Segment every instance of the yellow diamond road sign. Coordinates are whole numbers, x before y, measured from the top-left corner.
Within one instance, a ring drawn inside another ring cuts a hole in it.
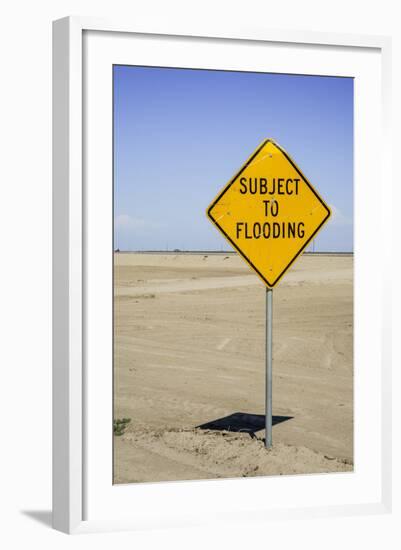
[[[319,231],[330,216],[330,210],[294,162],[282,148],[271,139],[266,139],[246,162],[240,170],[218,195],[207,210],[208,216],[231,244],[257,273],[268,287],[273,287]]]

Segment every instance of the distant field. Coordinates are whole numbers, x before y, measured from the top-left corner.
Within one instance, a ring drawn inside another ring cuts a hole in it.
[[[237,255],[237,252],[232,250],[226,251],[221,251],[193,250],[168,250],[170,251],[162,250],[155,250],[131,251],[127,251],[117,250],[116,253],[125,254],[153,254],[172,255],[170,254],[199,255],[205,254],[216,255],[226,254],[233,255]],[[311,252],[307,251],[302,254],[309,255],[318,255],[322,256],[326,255],[331,256],[353,256],[353,252]]]

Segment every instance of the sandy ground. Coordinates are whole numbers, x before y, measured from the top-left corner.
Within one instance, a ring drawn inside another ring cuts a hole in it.
[[[342,471],[353,470],[353,260],[351,256],[302,256],[274,290],[273,407],[273,448],[267,452],[263,445],[265,369],[264,359],[265,287],[236,254],[167,255],[115,253],[115,338],[114,365],[115,418],[131,417],[131,422],[123,435],[114,437],[114,482],[119,483]]]

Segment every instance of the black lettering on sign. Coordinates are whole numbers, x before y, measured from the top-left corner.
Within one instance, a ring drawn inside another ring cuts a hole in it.
[[[237,239],[238,239],[242,230],[242,226],[244,225],[243,222],[237,222],[236,225],[236,235]]]
[[[298,225],[298,236],[299,238],[303,238],[305,233],[304,228],[304,223],[300,222]],[[302,230],[301,228],[302,225]]]
[[[268,217],[269,213],[274,217],[276,217],[278,213],[278,203],[279,202],[274,199],[272,200],[263,200],[264,208],[264,215]]]
[[[288,236],[294,238],[295,236],[295,223],[293,222],[288,224]]]
[[[246,239],[258,239],[262,238],[267,239],[271,238],[276,239],[280,238],[283,239],[294,239],[303,238],[305,234],[304,222],[267,222],[263,223],[257,222],[252,223],[240,221],[241,222],[236,222],[236,238],[239,239],[245,238]]]
[[[299,194],[299,186],[300,178],[291,178],[275,177],[271,178],[267,177],[241,177],[239,181],[240,187],[239,192],[244,195],[274,195],[276,197],[260,201],[265,218],[276,218],[280,210],[280,196],[287,195],[291,197]],[[303,222],[299,222],[292,220],[278,221],[254,222],[238,221],[236,224],[236,236],[237,240],[244,239],[303,239],[305,235],[305,227]]]
[[[268,194],[271,195],[298,195],[298,186],[300,179],[298,178],[283,178],[253,177],[243,177],[239,179],[240,187],[240,194],[246,194],[248,193],[253,195],[257,194],[264,195]]]

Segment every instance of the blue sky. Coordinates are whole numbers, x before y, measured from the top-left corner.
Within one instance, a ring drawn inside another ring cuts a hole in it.
[[[228,182],[248,157],[264,139],[272,137],[287,151],[332,209],[333,216],[316,238],[315,247],[317,251],[353,251],[353,80],[349,78],[141,67],[114,66],[114,205],[115,247],[124,250],[162,249],[227,250],[231,247],[206,218],[205,210],[219,190]]]

